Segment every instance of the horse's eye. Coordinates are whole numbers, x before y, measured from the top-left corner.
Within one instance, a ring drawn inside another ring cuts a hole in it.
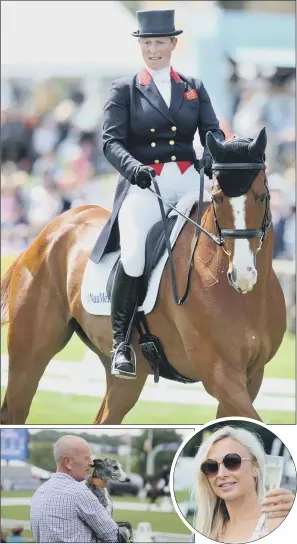
[[[115,470],[117,470],[119,468],[116,466],[111,467]]]
[[[264,202],[266,197],[266,193],[263,194],[258,197],[257,197],[256,201],[257,200],[261,203],[263,203]]]

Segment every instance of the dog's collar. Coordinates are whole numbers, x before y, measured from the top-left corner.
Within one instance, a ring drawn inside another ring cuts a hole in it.
[[[91,478],[91,484],[99,487],[106,488],[107,483],[106,481],[99,478],[93,478],[95,477]]]

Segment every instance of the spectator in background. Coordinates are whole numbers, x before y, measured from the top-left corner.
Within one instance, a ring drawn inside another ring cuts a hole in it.
[[[273,165],[274,170],[283,171],[286,167],[291,166],[295,152],[295,94],[294,81],[292,82],[277,76],[272,79],[269,92],[269,96],[265,102],[262,113],[262,119],[268,131],[272,145],[270,145],[270,154],[267,158]]]
[[[22,526],[16,526],[16,527],[12,529],[12,535],[8,537],[7,538],[6,542],[9,543],[24,543],[28,541],[23,537],[22,536],[23,530],[24,532],[24,527]]]
[[[249,137],[255,137],[264,124],[262,121],[262,114],[263,108],[267,100],[266,84],[264,80],[258,79],[252,83],[246,84],[242,92],[238,105],[237,110],[233,118],[233,131],[239,136],[244,138]]]
[[[57,126],[53,117],[52,114],[46,114],[40,118],[40,121],[33,134],[32,143],[34,151],[37,157],[41,157],[49,153],[53,152],[55,146],[58,140],[59,136]]]
[[[1,176],[1,222],[2,240],[10,245],[14,249],[22,250],[26,247],[27,241],[27,229],[28,225],[27,216],[27,197],[24,188],[27,178],[27,173],[15,169],[14,165],[2,169]]]
[[[41,179],[41,183],[32,187],[29,194],[28,217],[30,228],[30,238],[32,239],[55,217],[62,212],[63,205],[61,196],[52,175],[51,171],[45,171]]]
[[[32,176],[36,179],[37,183],[43,176],[46,172],[51,174],[54,178],[54,176],[57,170],[57,165],[54,153],[51,151],[47,153],[46,153],[38,158],[34,163],[32,170]]]
[[[10,161],[16,164],[18,164],[30,155],[29,145],[26,128],[23,122],[21,111],[16,108],[8,110],[1,110],[1,159],[2,163]]]
[[[1,543],[6,543],[6,533],[5,535],[2,525],[1,527]]]
[[[274,173],[268,176],[268,181],[271,197],[270,203],[273,223],[274,235],[274,248],[273,259],[281,259],[286,258],[285,235],[286,225],[292,213],[292,206],[285,191],[285,186],[284,177],[280,174]]]

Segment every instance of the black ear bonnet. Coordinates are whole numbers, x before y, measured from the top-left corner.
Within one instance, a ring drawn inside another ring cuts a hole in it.
[[[265,150],[267,141],[265,128],[263,128],[255,139],[249,138],[245,139],[237,138],[224,142],[218,142],[211,133],[207,133],[207,144],[210,152],[213,158],[214,163],[257,163],[265,165]],[[214,167],[213,172],[224,194],[229,197],[236,197],[247,193],[260,171],[259,169],[250,169],[216,170]]]

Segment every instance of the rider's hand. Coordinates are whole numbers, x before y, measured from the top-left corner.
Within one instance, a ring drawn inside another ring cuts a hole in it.
[[[153,168],[149,166],[141,165],[136,172],[134,176],[134,183],[140,187],[141,189],[145,189],[151,186],[151,176],[155,177],[156,176],[156,172]]]
[[[211,180],[212,176],[212,169],[211,169],[213,161],[211,155],[205,154],[200,160],[196,160],[194,164],[195,169],[199,172],[202,167],[204,167],[204,172]]]

